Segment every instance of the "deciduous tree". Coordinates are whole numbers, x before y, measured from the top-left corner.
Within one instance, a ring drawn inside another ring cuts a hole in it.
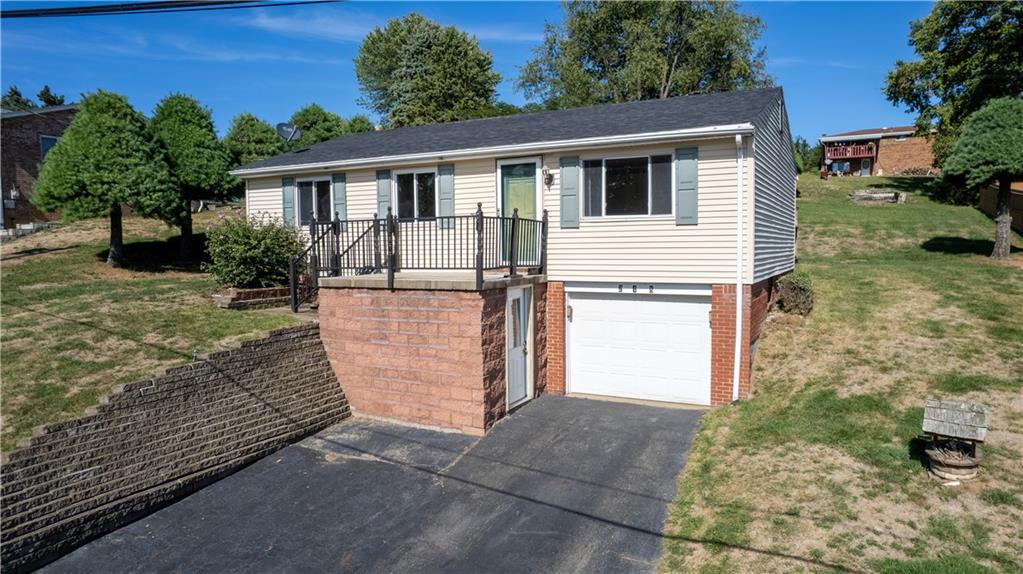
[[[291,142],[293,148],[305,147],[343,135],[348,132],[345,120],[337,114],[326,110],[318,104],[309,104],[294,113],[289,121],[301,130],[299,139]]]
[[[243,165],[276,155],[284,151],[284,142],[278,135],[272,126],[249,113],[241,113],[234,118],[225,139],[225,144],[231,159],[232,168]]]
[[[228,174],[231,160],[226,148],[216,136],[210,111],[193,98],[182,94],[170,94],[158,104],[150,121],[150,128],[166,151],[169,165],[178,185],[183,206],[179,223],[181,231],[181,255],[187,257],[192,255],[192,230],[191,201],[201,199],[224,198],[237,189],[237,180]]]
[[[904,105],[917,114],[917,126],[925,134],[935,127],[932,142],[936,167],[944,163],[967,116],[978,110],[990,99],[1008,96],[1019,96],[1023,91],[1023,3],[1012,1],[993,2],[937,2],[928,16],[910,24],[910,42],[920,59],[912,61],[897,61],[894,69],[888,75],[884,92],[891,102]]]
[[[968,186],[977,186],[997,181],[999,186],[997,199],[995,243],[991,258],[1002,259],[1009,257],[1011,246],[1010,238],[1012,217],[1010,207],[1012,182],[1023,178],[1023,98],[1002,98],[991,101],[966,119],[959,138],[955,143],[944,165],[944,173],[951,176],[963,176]]]
[[[547,108],[564,108],[758,87],[772,84],[765,70],[764,53],[754,45],[764,27],[758,18],[738,13],[733,2],[639,2],[635,1],[607,2],[576,0],[564,4],[565,20],[563,25],[547,24],[543,44],[534,50],[534,57],[521,70],[518,85],[529,98],[543,102]]]
[[[354,133],[374,131],[375,127],[371,120],[367,116],[359,114],[348,119],[346,123],[346,133]]]
[[[482,50],[475,38],[451,26],[445,27],[413,12],[400,19],[392,20],[382,29],[378,27],[364,38],[355,61],[357,77],[364,95],[363,103],[380,115],[388,125],[395,127],[426,124],[487,116],[492,108],[500,75],[493,71],[491,52]]]
[[[132,108],[125,97],[101,90],[84,96],[76,114],[58,142],[48,153],[33,191],[32,201],[43,210],[61,209],[66,220],[106,216],[110,217],[110,246],[107,263],[114,268],[125,264],[121,215],[122,205],[128,205],[139,215],[167,220],[180,217],[181,203],[176,184],[167,164],[164,151],[147,127],[145,118]]]

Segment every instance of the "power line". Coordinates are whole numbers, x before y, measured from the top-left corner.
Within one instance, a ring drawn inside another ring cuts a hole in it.
[[[294,0],[282,2],[267,0],[165,0],[157,1],[50,8],[39,8],[12,10],[0,10],[0,18],[30,18],[96,16],[146,14],[156,14],[201,11],[292,6],[338,2],[340,0]]]

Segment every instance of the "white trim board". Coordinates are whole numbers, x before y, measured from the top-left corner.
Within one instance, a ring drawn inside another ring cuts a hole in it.
[[[231,170],[229,174],[242,177],[267,176],[319,170],[331,170],[343,168],[368,168],[392,166],[405,163],[422,162],[436,162],[485,157],[524,155],[536,155],[551,151],[584,148],[616,147],[626,144],[655,143],[684,139],[692,140],[712,138],[740,134],[752,134],[754,129],[751,123],[712,126],[656,132],[536,142],[498,146],[446,150],[389,156],[373,157],[282,166]]]
[[[706,284],[655,283],[624,280],[620,282],[591,282],[569,281],[564,283],[565,292],[592,293],[652,295],[712,296],[712,285]]]

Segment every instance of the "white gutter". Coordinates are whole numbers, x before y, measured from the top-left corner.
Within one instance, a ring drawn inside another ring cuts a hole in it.
[[[622,135],[537,142],[499,146],[469,148],[421,153],[363,158],[282,166],[231,170],[230,175],[242,177],[264,176],[322,170],[335,170],[341,168],[370,168],[418,162],[423,162],[523,154],[538,154],[562,149],[611,147],[626,144],[653,143],[681,139],[699,139],[749,133],[753,133],[753,125],[749,123],[736,124]]]
[[[736,134],[735,139],[737,154],[737,188],[736,265],[735,296],[735,327],[733,373],[732,390],[732,402],[739,401],[743,316],[744,299],[743,286],[743,245],[744,241],[743,224],[744,196],[744,150],[742,134]]]

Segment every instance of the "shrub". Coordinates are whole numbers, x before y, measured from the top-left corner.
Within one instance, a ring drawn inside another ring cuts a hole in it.
[[[812,310],[814,302],[812,278],[804,270],[796,270],[778,280],[778,294],[777,305],[780,310],[787,312],[794,312],[805,316]]]
[[[287,284],[290,258],[300,253],[304,248],[304,240],[298,231],[285,225],[279,219],[261,218],[247,219],[235,216],[227,216],[207,231],[210,262],[204,264],[203,268],[212,274],[219,285],[227,287],[250,288],[278,286]]]

